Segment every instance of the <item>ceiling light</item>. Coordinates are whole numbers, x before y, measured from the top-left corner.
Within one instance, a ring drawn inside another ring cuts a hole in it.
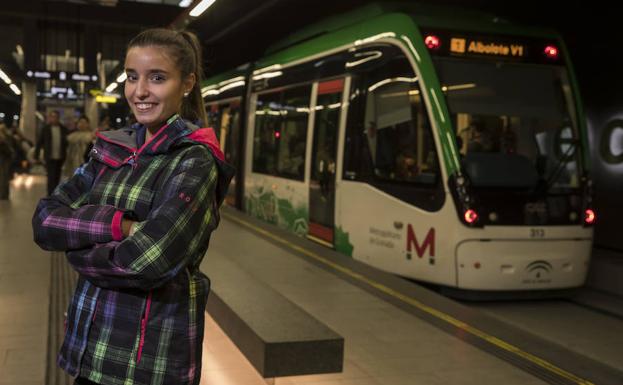
[[[0,78],[7,84],[11,84],[12,82],[12,81],[5,72],[0,69]]]
[[[193,17],[197,17],[199,16],[213,4],[216,0],[202,0],[199,4],[194,7],[190,12],[189,15]]]
[[[194,0],[181,0],[179,3],[179,7],[181,7],[185,8],[189,6],[190,6],[193,1]]]
[[[118,84],[115,82],[114,82],[107,86],[107,88],[105,90],[110,93],[111,92],[117,88]]]
[[[10,84],[10,87],[16,95],[21,95],[21,92],[19,88],[14,84]]]

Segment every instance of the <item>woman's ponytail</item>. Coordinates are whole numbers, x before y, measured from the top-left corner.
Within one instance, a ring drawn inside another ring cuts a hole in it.
[[[207,125],[207,117],[201,93],[201,84],[203,80],[203,61],[201,45],[197,37],[193,32],[186,31],[179,32],[192,49],[194,61],[194,72],[196,81],[193,88],[183,102],[182,107],[182,114],[186,113],[189,116],[194,115],[195,119],[200,121],[203,126]]]

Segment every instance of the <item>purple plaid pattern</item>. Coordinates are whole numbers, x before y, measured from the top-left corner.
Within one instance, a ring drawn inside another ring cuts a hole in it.
[[[43,249],[54,251],[62,251],[70,249],[77,249],[91,246],[96,243],[110,242],[113,238],[113,217],[118,210],[112,205],[81,205],[87,197],[86,193],[94,180],[94,163],[88,163],[76,171],[70,182],[58,186],[52,197],[42,198],[37,209],[37,214],[33,219],[33,228],[38,230],[34,232],[35,240]]]
[[[209,289],[209,279],[197,269],[207,249],[211,232],[218,226],[220,207],[234,169],[213,156],[208,146],[187,138],[197,128],[174,116],[144,147],[136,149],[135,129],[120,130],[100,136],[91,153],[91,160],[77,171],[69,181],[58,188],[51,197],[42,199],[32,220],[36,243],[47,249],[65,251],[70,264],[80,275],[68,315],[66,336],[58,358],[59,365],[72,375],[79,375],[100,384],[198,384],[200,379],[204,313]],[[116,239],[113,221],[120,218],[120,212],[137,222],[136,231],[130,238]]]

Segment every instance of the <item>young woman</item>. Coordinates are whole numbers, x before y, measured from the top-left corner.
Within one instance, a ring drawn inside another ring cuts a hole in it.
[[[199,269],[212,232],[219,223],[219,208],[234,170],[225,163],[212,129],[200,129],[191,122],[206,121],[200,90],[201,73],[201,50],[197,39],[192,33],[153,29],[141,33],[129,43],[125,64],[126,73],[125,96],[137,121],[131,128],[99,133],[89,161],[49,197],[40,201],[33,218],[34,239],[43,249],[65,251],[70,264],[79,274],[78,284],[68,311],[66,336],[58,358],[59,365],[76,379],[76,384],[198,384],[200,380],[204,314],[210,281]]]

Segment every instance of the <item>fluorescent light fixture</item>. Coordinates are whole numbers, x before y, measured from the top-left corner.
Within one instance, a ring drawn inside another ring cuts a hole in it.
[[[19,88],[14,84],[10,84],[10,87],[16,95],[21,95],[21,92]]]
[[[124,72],[120,74],[116,79],[117,82],[120,83],[124,82],[127,78],[127,74]]]
[[[178,5],[181,7],[185,8],[191,5],[191,4],[193,0],[181,0]]]
[[[11,84],[12,82],[12,81],[5,72],[1,69],[0,70],[0,78],[7,84]]]
[[[198,4],[190,11],[189,15],[193,17],[197,17],[199,16],[209,8],[216,0],[203,0]]]
[[[114,82],[112,83],[105,88],[106,92],[111,92],[117,88],[118,84],[119,83]]]

